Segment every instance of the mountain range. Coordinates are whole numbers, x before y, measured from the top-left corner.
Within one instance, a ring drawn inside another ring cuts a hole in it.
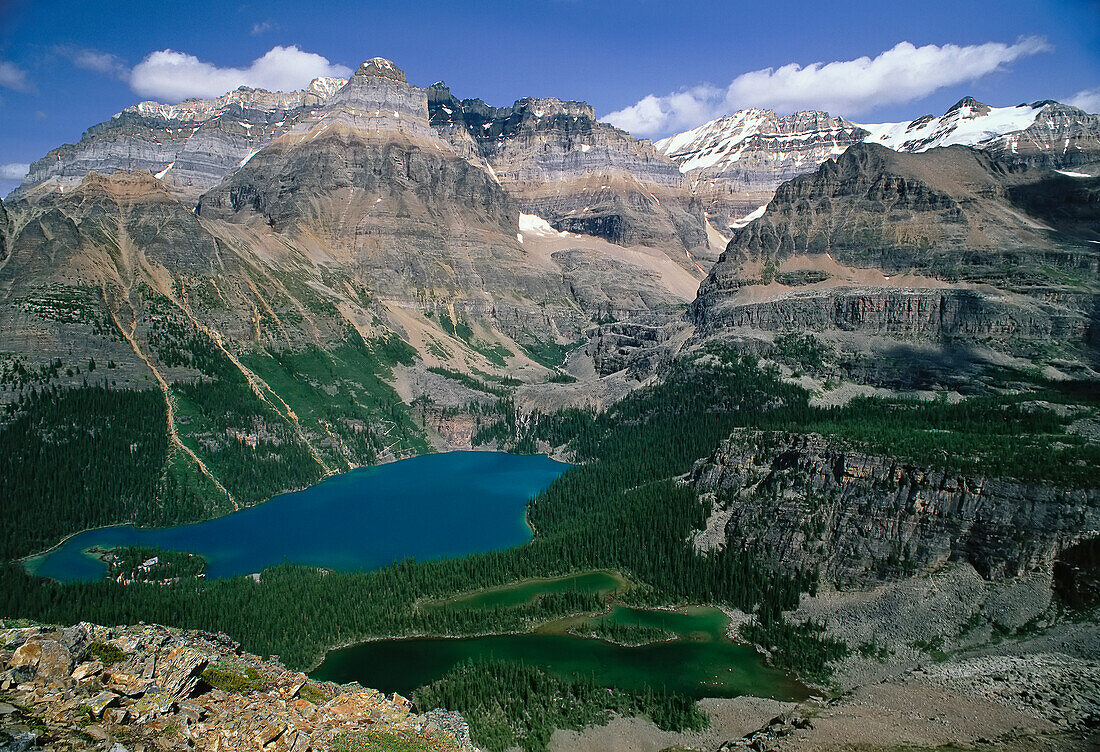
[[[841,686],[860,692],[908,691],[924,680],[911,673],[948,650],[997,650],[1004,634],[1041,651],[1057,643],[1080,673],[1043,674],[1055,698],[1089,695],[1098,633],[1059,604],[1096,603],[1100,439],[1100,117],[1056,102],[993,108],[966,97],[941,116],[871,125],[820,112],[741,111],[651,144],[601,121],[585,102],[526,97],[505,108],[454,96],[444,82],[418,87],[390,60],[371,58],[347,80],[325,78],[289,94],[242,88],[212,100],[136,104],[45,155],[0,206],[0,509],[0,558],[13,563],[84,529],[122,523],[163,527],[225,514],[339,472],[422,453],[479,447],[555,454],[578,464],[528,508],[535,543],[484,557],[446,583],[487,587],[587,568],[624,570],[644,584],[635,596],[659,607],[711,601],[745,610],[741,631],[782,667],[823,682],[835,663]],[[188,613],[135,605],[138,591],[40,582],[11,563],[0,572],[1,615],[44,617],[94,602],[95,618],[168,619],[217,630],[229,617],[196,596]],[[341,599],[344,574],[286,567],[266,585],[224,584],[236,624],[257,624],[253,608]],[[418,598],[451,596],[423,564],[401,562],[386,595],[419,619]],[[1098,709],[1086,699],[1045,708],[1043,733],[1086,744]],[[378,636],[336,608],[326,630],[344,641]],[[287,646],[265,633],[263,648],[302,657],[327,645]],[[809,717],[744,743],[814,730]],[[825,718],[860,705],[850,697],[819,709]],[[1028,734],[1006,721],[998,728],[1025,750]],[[1028,684],[1014,673],[996,687]]]

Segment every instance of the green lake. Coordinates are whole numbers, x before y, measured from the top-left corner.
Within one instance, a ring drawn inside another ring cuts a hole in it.
[[[628,689],[652,688],[695,697],[732,697],[746,694],[788,700],[805,698],[809,691],[789,675],[766,665],[753,647],[726,639],[728,617],[717,608],[690,607],[674,611],[637,608],[614,604],[604,615],[572,617],[551,622],[529,633],[463,638],[404,638],[371,641],[332,651],[311,675],[319,681],[356,682],[383,690],[407,695],[418,687],[433,681],[464,661],[493,659],[535,665],[560,676],[592,676],[601,684]],[[606,572],[592,572],[565,578],[528,581],[423,604],[422,608],[458,608],[480,610],[527,604],[543,594],[574,590],[610,594],[629,586],[619,575]],[[625,626],[655,627],[674,634],[676,639],[627,648],[604,640],[573,635],[568,630],[599,620]]]

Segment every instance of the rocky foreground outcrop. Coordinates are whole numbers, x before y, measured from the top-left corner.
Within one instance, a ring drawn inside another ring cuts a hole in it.
[[[352,743],[378,732],[424,743],[426,749],[453,750],[471,749],[466,725],[459,715],[438,711],[423,716],[413,713],[407,700],[396,694],[390,697],[355,684],[313,683],[302,673],[286,669],[277,659],[265,660],[245,652],[227,636],[146,625],[109,628],[83,623],[67,628],[25,627],[0,630],[0,750],[109,750],[113,752],[164,750],[303,752],[330,750],[336,742]]]

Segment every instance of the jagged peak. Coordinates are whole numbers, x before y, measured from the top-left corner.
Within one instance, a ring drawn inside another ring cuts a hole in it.
[[[354,77],[379,77],[386,78],[403,83],[407,83],[407,79],[405,73],[390,60],[380,57],[375,57],[362,63],[354,74]]]
[[[315,105],[325,102],[346,83],[342,78],[320,77],[312,80],[305,89],[285,92],[242,86],[213,99],[191,98],[176,104],[169,104],[148,100],[128,107],[111,118],[117,119],[127,114],[158,117],[170,120],[204,121],[233,104],[267,110],[292,108],[304,105]]]
[[[969,117],[975,117],[987,114],[993,107],[977,100],[970,96],[966,96],[961,99],[946,111],[944,117],[958,112],[960,116]]]
[[[541,117],[561,115],[584,117],[594,120],[596,119],[593,107],[586,102],[573,100],[563,100],[552,97],[525,97],[515,102],[513,106],[515,110],[526,109],[536,117]]]
[[[326,99],[336,92],[347,83],[346,79],[330,77],[319,77],[312,80],[305,90],[306,92],[319,95]]]

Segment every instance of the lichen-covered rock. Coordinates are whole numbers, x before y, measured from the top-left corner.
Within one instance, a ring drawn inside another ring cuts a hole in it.
[[[29,749],[47,739],[51,750],[200,750],[204,752],[241,752],[262,749],[283,752],[321,752],[333,749],[334,739],[371,730],[428,741],[441,750],[473,750],[465,723],[457,714],[441,712],[417,716],[406,699],[396,695],[391,698],[356,685],[312,684],[306,696],[300,693],[309,681],[305,675],[246,652],[226,636],[147,625],[109,628],[83,623],[68,629],[32,627],[0,631],[0,644],[15,646],[2,667],[9,670],[36,665],[39,673],[16,684],[7,681],[2,688],[10,702],[0,703],[0,744],[3,749]],[[65,649],[63,641],[79,637],[78,656],[93,642],[112,645],[128,653],[117,671],[105,669],[99,661],[83,661],[68,682],[53,673]],[[234,689],[213,687],[203,676],[205,666],[217,664],[223,676],[237,672],[250,680]],[[128,686],[128,692],[114,691],[121,683]]]

